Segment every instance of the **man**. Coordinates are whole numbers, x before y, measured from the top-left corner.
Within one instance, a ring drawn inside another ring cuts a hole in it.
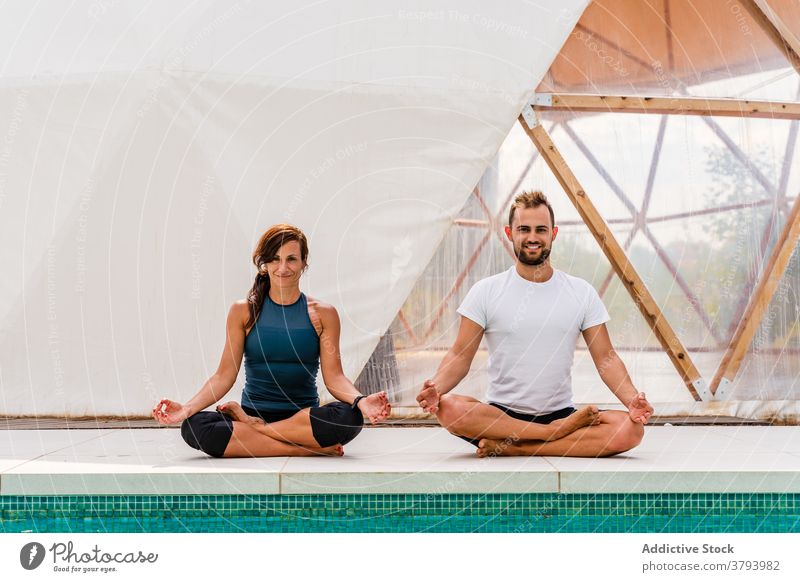
[[[426,412],[435,413],[442,427],[478,446],[477,456],[532,455],[596,457],[614,455],[631,449],[641,442],[646,424],[653,411],[645,396],[635,388],[621,359],[613,349],[605,324],[610,318],[595,289],[583,280],[553,269],[548,260],[557,234],[552,207],[540,191],[521,193],[512,204],[505,232],[512,244],[518,261],[509,271],[476,282],[457,311],[462,316],[458,336],[433,378],[426,381],[416,400]],[[596,407],[588,407],[576,412],[572,405],[571,369],[578,333],[582,333],[602,380],[628,410],[598,412]],[[485,333],[490,354],[488,404],[466,396],[448,394],[465,377]]]

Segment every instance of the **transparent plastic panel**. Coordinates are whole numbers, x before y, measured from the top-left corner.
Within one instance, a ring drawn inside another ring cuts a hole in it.
[[[678,374],[620,280],[611,270],[611,266],[585,224],[561,228],[553,252],[553,263],[554,267],[586,280],[598,290],[611,318],[607,325],[612,342],[624,362],[634,384],[655,402],[677,402],[690,401],[691,397]],[[618,404],[616,399],[602,381],[583,340],[577,342],[573,372],[573,387],[576,402],[607,404]],[[634,244],[634,254],[638,247]]]
[[[390,329],[396,352],[396,365],[399,378],[398,388],[392,396],[397,406],[415,406],[414,399],[423,381],[434,373],[455,338],[459,317],[455,310],[472,284],[482,278],[499,272],[511,266],[511,259],[496,235],[484,246],[474,267],[442,311],[441,298],[447,295],[458,275],[451,269],[456,265],[447,258],[457,242],[469,237],[473,229],[464,237],[465,228],[453,225],[446,240],[422,277]],[[635,384],[648,392],[655,401],[687,401],[692,400],[679,376],[625,289],[614,274],[609,280],[603,299],[611,317],[609,332]],[[585,279],[599,290],[610,272],[610,266],[593,237],[585,226],[565,227],[554,246],[553,263],[555,267]],[[616,399],[601,380],[583,340],[578,340],[573,371],[573,384],[576,402],[594,402],[602,404],[617,404]],[[458,387],[458,393],[483,398],[486,390],[486,369],[488,354],[483,345],[475,357],[470,374]],[[450,278],[443,276],[451,268]],[[414,335],[407,332],[410,326]]]
[[[541,117],[555,144],[620,243],[705,379],[711,381],[800,187],[797,140],[798,121],[649,115],[546,112]],[[552,257],[554,266],[588,281],[598,290],[611,316],[609,332],[638,389],[645,390],[654,402],[690,402],[690,393],[575,208],[525,133],[515,124],[502,147],[496,160],[468,201],[392,327],[396,349],[402,406],[415,406],[413,398],[423,380],[433,374],[453,340],[459,323],[455,310],[472,284],[513,264],[502,233],[512,195],[527,189],[542,189],[552,202],[559,230]],[[797,297],[800,292],[800,266],[796,255],[735,383],[721,398],[775,400],[797,397],[800,370],[800,329]],[[573,380],[576,402],[614,403],[614,398],[601,381],[582,339],[577,344]],[[459,392],[483,398],[486,387],[486,350],[482,348]],[[792,95],[797,94],[799,84],[796,78],[781,81]]]
[[[499,237],[493,234],[484,245],[457,291],[453,292],[454,285],[486,233],[484,229],[460,226],[457,222],[450,230],[442,245],[416,286],[390,330],[396,351],[399,386],[393,396],[399,406],[414,406],[414,398],[422,382],[433,374],[455,338],[459,319],[455,310],[472,284],[478,280],[511,267],[512,260]],[[586,280],[603,293],[603,299],[611,317],[608,327],[613,341],[624,361],[635,384],[647,390],[656,401],[687,401],[691,398],[679,376],[625,289],[620,283],[586,225],[569,225],[562,228],[554,245],[553,266]],[[579,339],[576,350],[573,380],[576,402],[615,403],[615,398],[601,380],[583,341]],[[487,353],[483,346],[477,354],[470,374],[458,388],[459,393],[481,398],[485,396]],[[636,264],[648,275],[658,268],[650,253],[640,251],[640,245],[633,244],[632,255]],[[469,201],[462,214],[470,213],[475,202]],[[552,192],[551,199],[565,198],[563,192]],[[444,305],[441,300],[452,292],[450,300]]]
[[[507,223],[510,205],[514,195],[526,190],[540,190],[547,194],[559,193],[549,197],[558,226],[565,223],[582,223],[578,212],[564,193],[555,177],[519,124],[515,124],[502,146],[498,158],[498,187],[499,195],[495,200],[494,209],[503,224]],[[563,134],[560,125],[545,121],[544,126],[554,139]]]
[[[747,254],[735,252],[735,247],[726,240],[723,244],[713,244],[705,235],[708,217],[701,216],[650,225],[647,252],[659,258],[659,280],[652,283],[660,295],[665,314],[675,330],[690,352],[716,353],[718,358],[733,333],[730,325],[739,297],[743,294],[748,273],[753,266]],[[703,376],[713,375],[715,363],[711,357],[708,367],[702,368],[696,363]],[[743,210],[730,216],[731,221],[748,215]],[[669,268],[664,258],[669,261]]]
[[[634,214],[641,205],[658,119],[652,116],[638,116],[604,114],[600,115],[575,114],[563,119],[563,125],[551,134],[551,138],[570,168],[606,221],[612,224],[630,224]],[[553,191],[562,192],[561,187],[557,183]],[[562,219],[557,215],[556,222],[561,223]],[[622,143],[627,147],[619,147]]]
[[[414,333],[416,346],[435,349],[449,347],[456,336],[458,320],[455,311],[473,284],[479,280],[508,268],[511,263],[511,259],[496,236],[484,228],[473,228],[453,225],[423,274],[419,279],[404,305],[402,310],[406,321]],[[413,347],[404,340],[398,347]]]
[[[800,252],[796,246],[791,258],[770,302],[736,377],[730,387],[730,399],[739,400],[796,400],[800,398]],[[781,213],[781,228],[785,221],[786,215]]]
[[[795,167],[797,123],[783,120],[682,117],[669,116],[659,146],[657,130],[663,116],[620,114],[573,114],[568,122],[576,135],[556,132],[553,138],[562,155],[632,261],[704,378],[712,377],[737,324],[771,247],[779,234],[777,212],[787,212],[787,194],[800,188]],[[633,344],[655,348],[655,338],[647,333],[630,338]],[[584,143],[584,151],[574,148],[576,137]],[[653,180],[647,198],[647,182]],[[605,294],[607,306],[613,301]]]
[[[664,62],[669,75],[678,82],[678,89],[707,86],[707,90],[689,92],[711,97],[736,96],[749,81],[748,76],[787,67],[788,63],[786,59],[741,3],[735,0],[665,0],[664,4],[669,6],[671,29],[672,66],[669,66],[670,52]],[[717,80],[722,81],[714,86],[709,83]]]
[[[797,35],[800,30],[800,4],[795,0],[768,0],[769,5],[775,13],[786,26]]]
[[[788,102],[798,101],[797,80],[797,73],[787,62],[784,67],[763,71],[759,71],[731,79],[725,78],[686,88],[687,95],[693,97],[718,97],[753,100]]]
[[[447,351],[454,342],[460,322],[460,316],[455,311],[472,285],[481,279],[507,269],[513,262],[497,237],[493,234],[480,249],[473,267],[467,271],[469,257],[477,250],[477,245],[456,250],[467,259],[457,264],[452,261],[452,252],[459,239],[470,238],[478,230],[454,225],[423,276],[418,282],[401,311],[404,323],[399,315],[391,328],[396,335],[397,362],[400,380],[400,389],[395,401],[401,406],[416,406],[414,399],[424,380],[432,376]],[[471,375],[463,381],[459,388],[459,393],[480,397],[484,396],[486,385],[486,374],[485,367],[487,354],[483,345],[474,359]],[[481,240],[488,231],[480,229]],[[407,332],[409,326],[413,330],[414,336]],[[469,230],[466,237],[462,236],[465,230]],[[449,294],[449,301],[443,301]],[[466,272],[462,279],[458,276]]]
[[[766,81],[770,74],[784,71],[790,64],[738,0],[596,0],[586,10],[537,90],[543,92],[669,95],[692,94],[713,97],[730,97],[738,95],[753,85]],[[787,23],[796,25],[798,8],[795,0],[770,0]]]

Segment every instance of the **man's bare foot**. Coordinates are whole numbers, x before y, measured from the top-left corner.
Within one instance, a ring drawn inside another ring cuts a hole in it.
[[[247,415],[239,403],[235,401],[231,401],[217,406],[216,410],[221,413],[229,417],[234,421],[250,423],[251,424],[264,424],[263,420],[259,418]]]
[[[590,405],[582,408],[565,418],[551,422],[549,426],[554,429],[550,436],[545,440],[549,441],[558,440],[580,428],[599,423],[599,410],[597,406]]]
[[[500,440],[484,438],[479,440],[479,444],[476,453],[478,457],[484,458],[489,457],[504,456],[508,454],[508,449],[514,443],[510,439]]]

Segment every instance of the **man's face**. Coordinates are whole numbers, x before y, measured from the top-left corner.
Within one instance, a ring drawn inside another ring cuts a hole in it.
[[[512,225],[505,227],[506,235],[513,244],[514,252],[520,262],[526,265],[533,266],[541,265],[549,258],[553,243],[559,229],[551,225],[549,212],[545,204],[534,208],[517,208],[515,212]]]

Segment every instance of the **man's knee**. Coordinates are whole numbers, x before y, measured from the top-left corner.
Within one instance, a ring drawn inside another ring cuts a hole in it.
[[[464,399],[456,395],[447,395],[441,396],[437,413],[436,414],[439,423],[450,432],[454,432],[463,420],[468,408],[468,402]]]
[[[634,448],[640,444],[644,435],[644,428],[642,424],[631,421],[628,417],[624,417],[617,423],[617,427],[609,441],[607,447],[609,454],[617,454],[625,452]]]

